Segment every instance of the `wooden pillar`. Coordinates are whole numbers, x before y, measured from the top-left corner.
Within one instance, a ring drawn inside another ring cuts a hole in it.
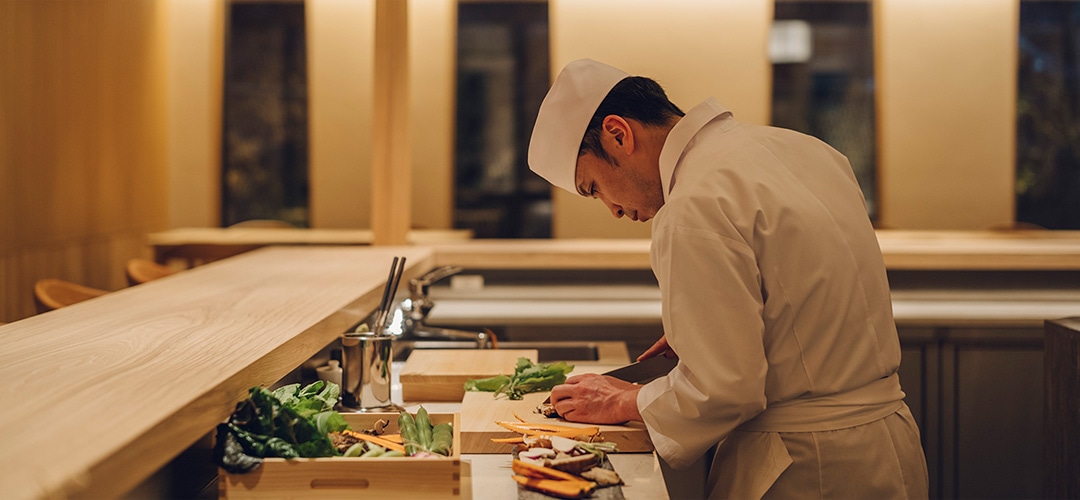
[[[375,245],[406,245],[411,218],[411,167],[409,130],[408,33],[408,0],[375,0],[375,34],[373,154],[373,166],[371,192],[372,202],[372,225]]]
[[[1080,354],[1080,316],[1045,322],[1045,354],[1044,453],[1045,469],[1044,498],[1080,498],[1080,453]]]

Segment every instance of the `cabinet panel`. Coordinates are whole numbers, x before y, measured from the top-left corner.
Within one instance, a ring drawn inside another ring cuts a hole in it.
[[[958,345],[955,354],[955,408],[954,412],[955,484],[957,498],[1037,498],[1042,496],[1042,434],[1043,356],[1041,347],[1003,346],[970,346]]]

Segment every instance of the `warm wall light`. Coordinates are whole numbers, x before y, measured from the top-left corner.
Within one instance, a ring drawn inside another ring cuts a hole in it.
[[[778,20],[773,22],[769,35],[769,43],[768,52],[770,60],[773,64],[792,63],[804,63],[810,60],[812,56],[812,37],[810,24],[802,20]]]

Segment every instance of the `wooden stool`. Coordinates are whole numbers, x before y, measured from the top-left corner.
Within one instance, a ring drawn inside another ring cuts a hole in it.
[[[170,275],[175,273],[176,271],[170,268],[147,259],[137,258],[133,258],[128,261],[125,267],[125,274],[129,285],[133,286]]]
[[[42,313],[57,309],[106,294],[109,291],[84,286],[63,280],[50,278],[37,281],[34,287],[34,296],[37,312]]]

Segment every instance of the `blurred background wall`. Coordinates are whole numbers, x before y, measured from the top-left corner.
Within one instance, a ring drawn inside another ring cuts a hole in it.
[[[215,0],[0,0],[0,321],[11,321],[33,314],[30,290],[37,278],[57,277],[104,289],[124,287],[122,264],[131,256],[148,256],[144,234],[176,227],[222,226],[223,91],[230,45],[228,28],[232,6],[260,2]],[[866,2],[872,12],[876,140],[876,225],[905,229],[983,229],[1015,226],[1018,0],[874,0]],[[771,122],[774,66],[768,53],[770,30],[780,1],[697,2],[524,0],[541,8],[549,28],[533,38],[546,42],[548,82],[568,60],[589,56],[659,80],[684,109],[712,95],[733,109],[738,120],[763,124]],[[374,10],[378,0],[309,0],[293,2],[303,7],[308,188],[305,226],[320,228],[370,228],[371,206]],[[481,0],[409,0],[409,82],[412,227],[438,229],[455,227],[461,194],[461,64],[459,28]],[[648,238],[650,225],[613,220],[601,204],[544,190],[550,224],[538,233],[553,237]],[[528,137],[528,110],[514,133]],[[543,84],[528,91],[542,98]],[[495,204],[513,202],[513,192]]]

